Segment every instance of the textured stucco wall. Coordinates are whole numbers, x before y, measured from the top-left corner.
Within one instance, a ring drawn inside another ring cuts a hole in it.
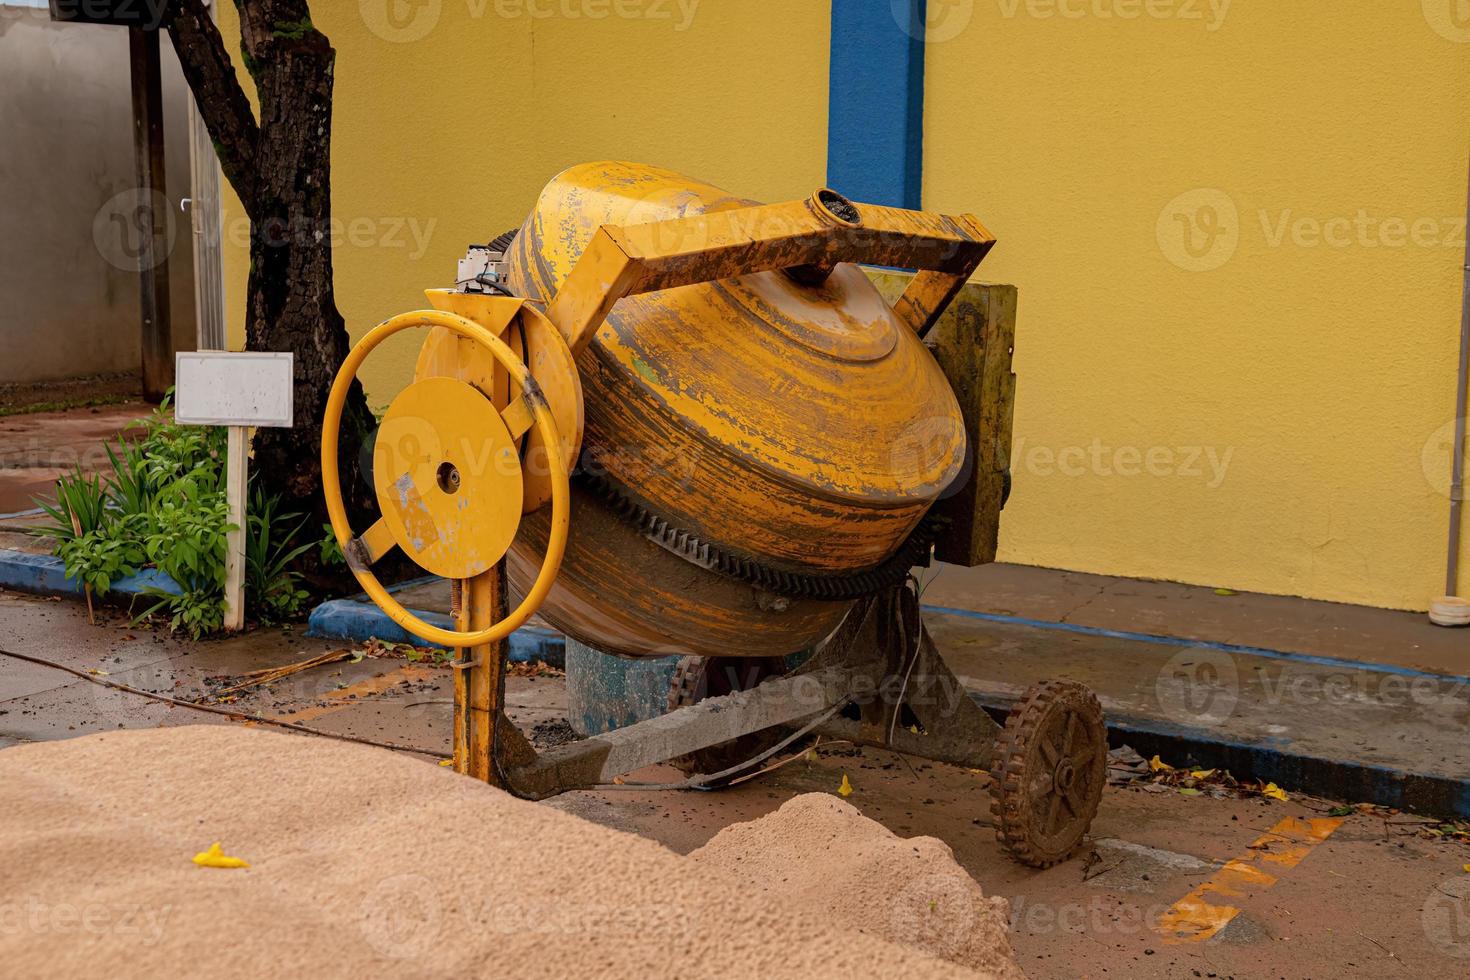
[[[1155,0],[989,0],[956,5],[928,48],[926,207],[975,210],[1000,239],[982,276],[1019,285],[1015,489],[1002,526],[1003,561],[1421,609],[1442,587],[1470,125],[1470,27],[1449,19],[1453,1],[1311,0]]]
[[[138,230],[128,223],[135,203],[128,42],[126,29],[49,22],[47,10],[0,5],[0,298],[0,383],[39,381],[137,369],[142,355],[137,272],[130,259],[137,254]],[[190,194],[186,89],[166,36],[162,42],[167,187],[171,226],[170,291],[176,346],[192,350],[195,332],[191,243],[186,216],[179,214],[178,201]]]

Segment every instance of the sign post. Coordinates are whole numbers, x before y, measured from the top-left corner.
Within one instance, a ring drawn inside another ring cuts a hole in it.
[[[176,354],[175,421],[184,424],[228,426],[226,460],[227,499],[231,529],[226,536],[224,629],[237,632],[244,626],[245,537],[247,527],[248,431],[250,427],[291,427],[293,423],[293,353],[199,351]]]

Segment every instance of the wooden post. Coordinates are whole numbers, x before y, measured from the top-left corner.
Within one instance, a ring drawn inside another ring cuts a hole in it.
[[[245,426],[227,426],[226,480],[227,488],[228,522],[236,528],[226,533],[226,579],[224,597],[224,630],[234,632],[244,628],[244,592],[246,513],[246,498],[248,478],[248,431]]]
[[[159,31],[129,27],[134,149],[141,224],[145,230],[139,256],[142,333],[142,382],[145,399],[155,402],[161,401],[174,379],[173,345],[169,300],[167,217],[156,205],[166,196]]]
[[[498,787],[503,785],[495,759],[496,720],[503,709],[504,673],[508,643],[503,640],[483,646],[456,650],[454,766],[457,772]],[[456,614],[456,630],[483,630],[508,615],[504,562],[488,571],[459,585],[461,601]]]

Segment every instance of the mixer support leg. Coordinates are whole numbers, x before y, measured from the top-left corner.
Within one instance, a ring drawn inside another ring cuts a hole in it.
[[[512,767],[507,774],[513,793],[537,800],[566,791],[610,783],[618,776],[775,726],[801,723],[852,699],[857,673],[849,668],[834,667],[770,680],[755,688],[705,700],[659,717],[544,751],[528,764]]]
[[[886,748],[918,757],[975,768],[987,768],[1001,727],[970,698],[963,684],[948,667],[924,626],[917,594],[906,585],[860,600],[833,636],[816,653],[810,666],[837,664],[870,664],[860,678],[859,720],[837,717],[820,728],[821,733],[860,744]]]
[[[507,642],[502,640],[484,646],[457,649],[455,664],[454,768],[458,772],[498,787],[504,783],[497,764],[497,721],[502,712]],[[482,630],[507,616],[504,562],[483,574],[456,584],[455,627],[460,631]]]

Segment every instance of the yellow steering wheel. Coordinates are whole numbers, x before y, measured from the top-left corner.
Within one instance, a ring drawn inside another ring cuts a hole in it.
[[[375,327],[353,348],[334,379],[323,420],[320,462],[330,524],[353,574],[368,596],[402,628],[427,641],[451,647],[473,647],[503,639],[534,615],[554,584],[565,550],[569,527],[570,497],[568,465],[551,407],[525,364],[499,336],[465,317],[439,310],[401,314]],[[440,327],[485,348],[521,394],[501,412],[483,391],[463,381],[441,377],[420,379],[399,393],[382,420],[374,450],[374,482],[382,517],[367,531],[355,538],[348,520],[339,482],[338,449],[342,411],[355,376],[368,355],[386,339],[407,329]],[[535,424],[544,445],[551,487],[550,535],[539,575],[519,606],[505,619],[482,630],[463,632],[443,629],[425,622],[398,603],[368,567],[396,545],[428,571],[451,578],[470,578],[493,568],[514,540],[522,510],[523,472],[517,441]]]

